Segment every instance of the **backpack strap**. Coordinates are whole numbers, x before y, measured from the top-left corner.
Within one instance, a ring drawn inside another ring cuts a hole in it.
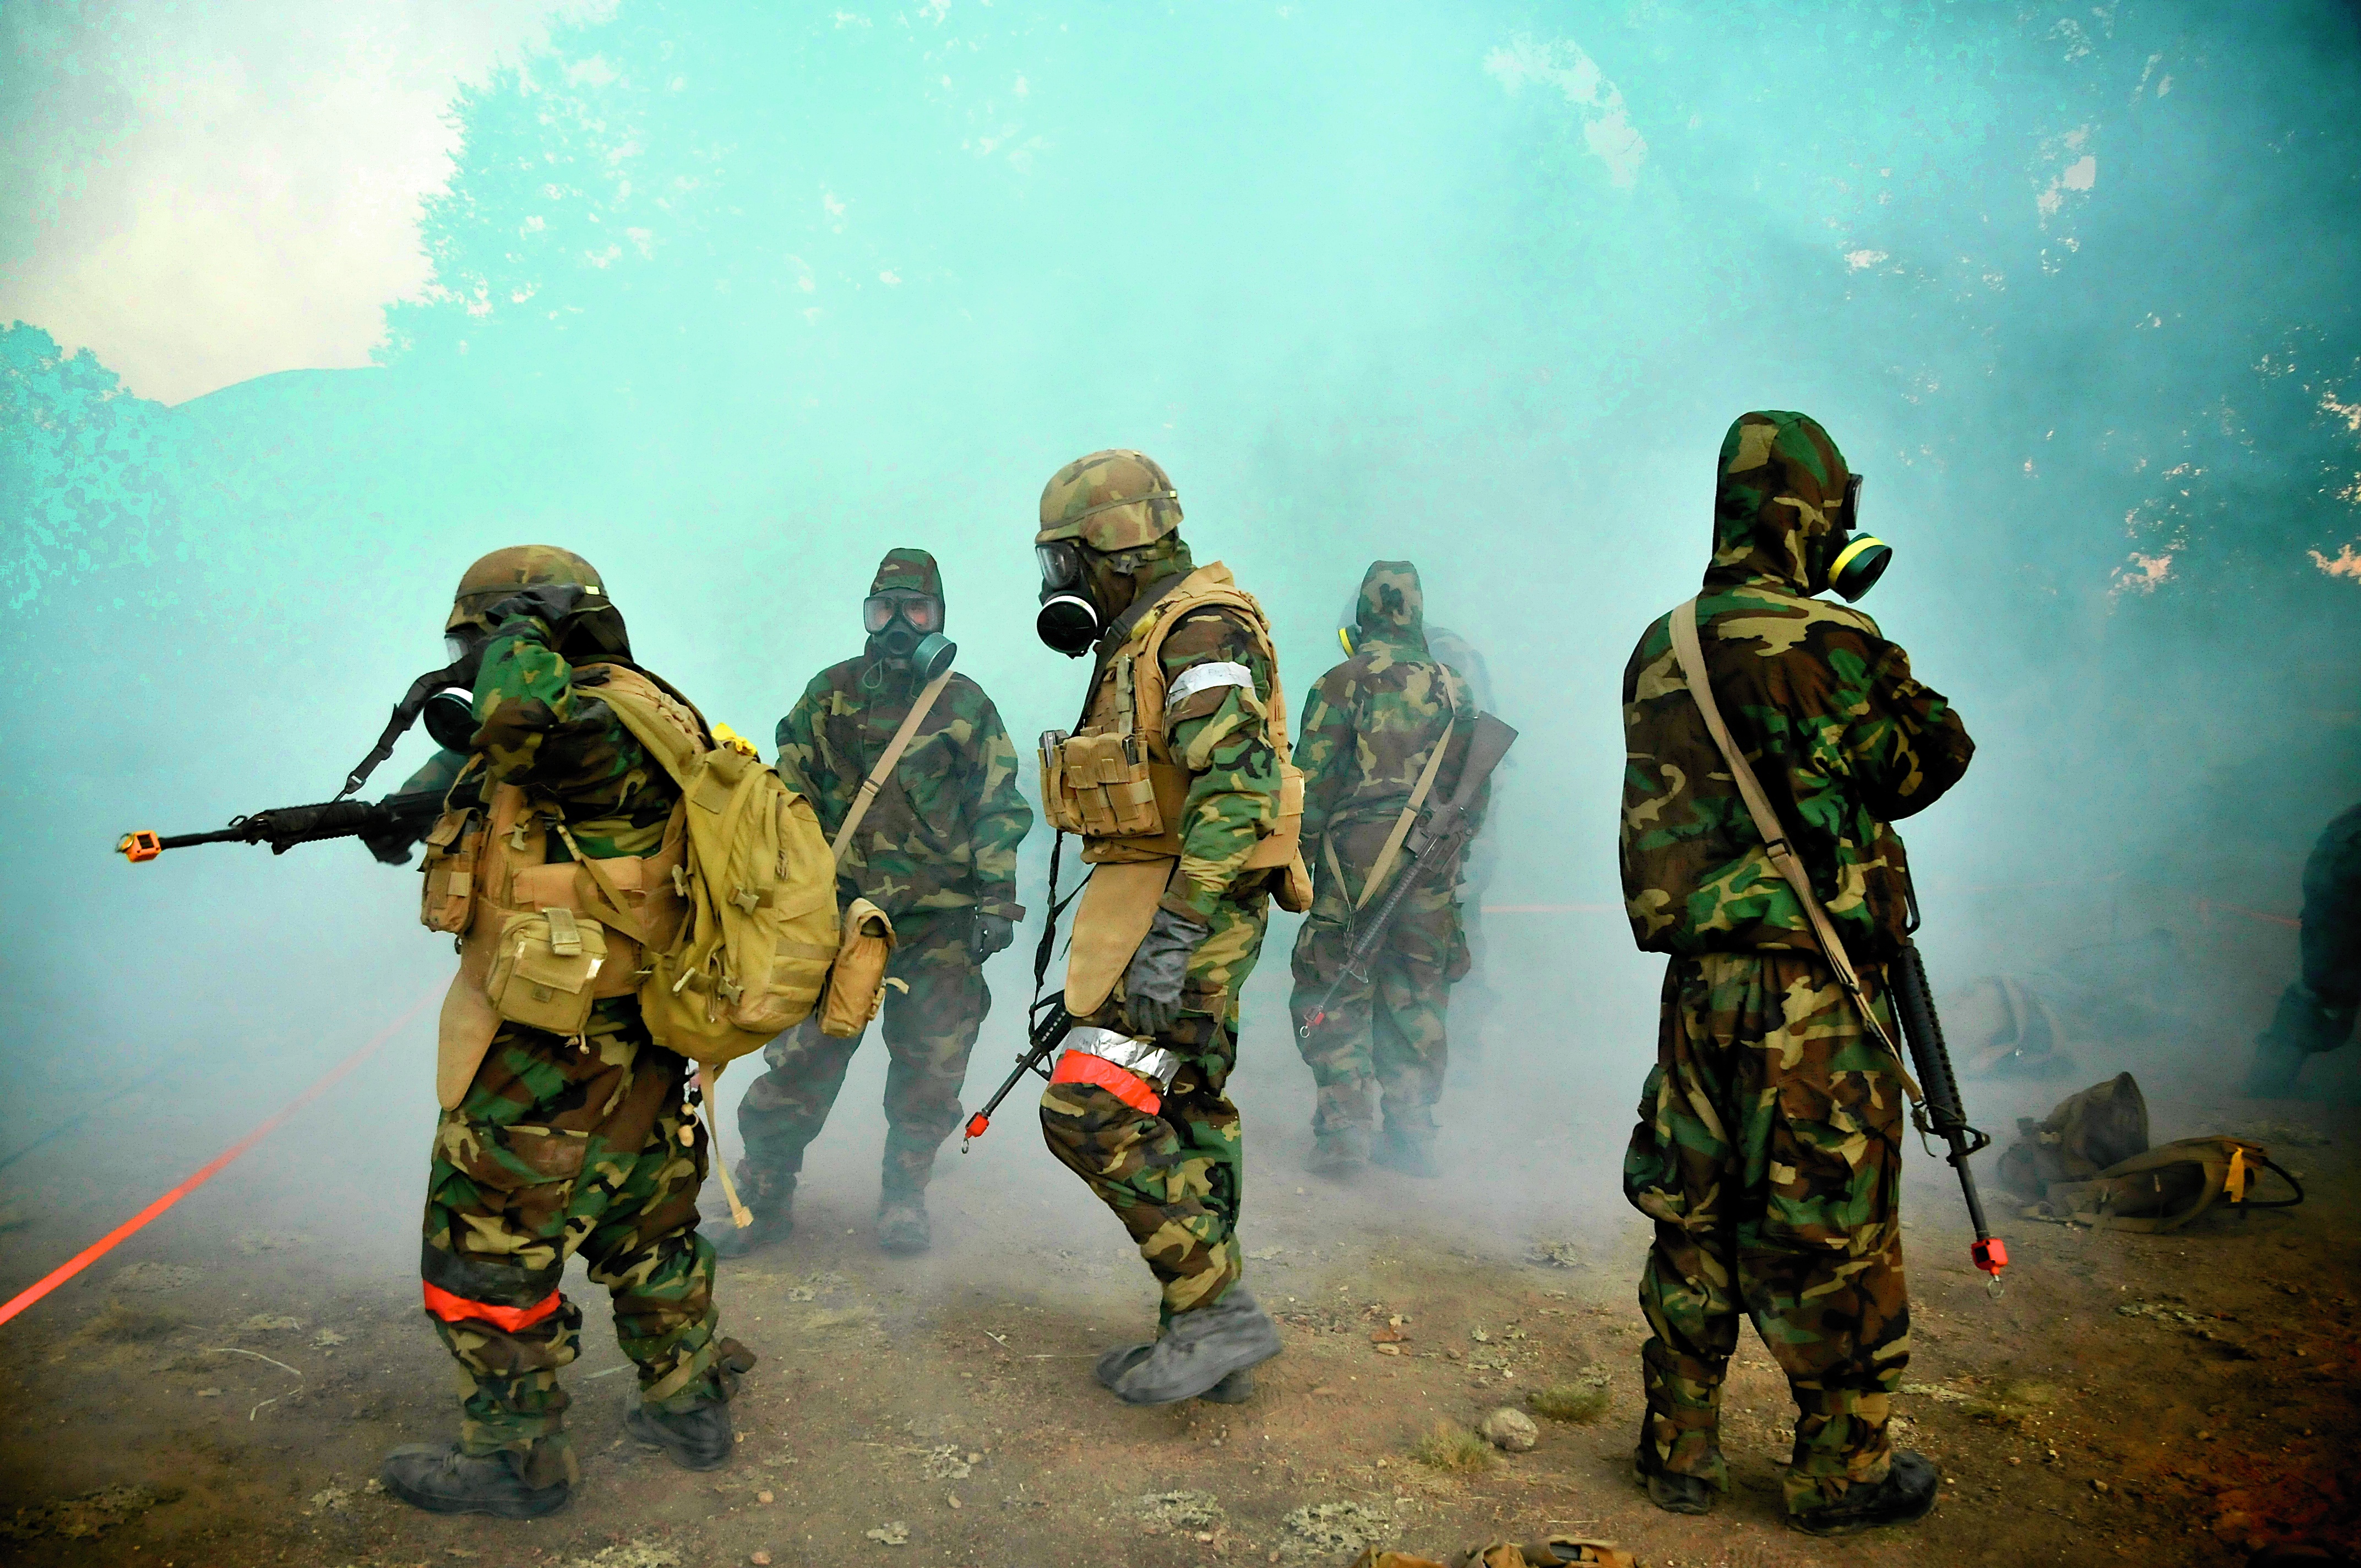
[[[953,673],[947,668],[919,693],[910,711],[890,739],[877,763],[860,785],[856,796],[830,846],[832,857],[840,865],[855,831],[919,727]]]
[[[1894,1067],[1914,1104],[1923,1101],[1924,1095],[1907,1069],[1897,1044],[1875,1016],[1850,956],[1823,908],[1772,804],[1724,721],[1712,693],[1698,633],[1697,599],[1678,605],[1670,617],[1671,641],[1688,687],[1713,741],[1726,762],[1773,865],[1791,887],[1806,915],[1821,953],[1861,1015],[1864,1025],[1894,1058]]]

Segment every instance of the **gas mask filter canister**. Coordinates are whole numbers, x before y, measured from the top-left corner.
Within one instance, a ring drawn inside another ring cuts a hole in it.
[[[1037,634],[1046,646],[1069,657],[1079,657],[1089,651],[1104,632],[1104,622],[1097,607],[1088,598],[1079,547],[1068,541],[1058,541],[1036,545],[1042,578],[1041,601],[1037,619]]]
[[[1844,543],[1828,565],[1828,585],[1849,602],[1858,602],[1873,587],[1892,561],[1893,548],[1874,536],[1862,533]],[[1863,476],[1856,473],[1848,476],[1842,518],[1845,532],[1850,534],[1857,524]]]

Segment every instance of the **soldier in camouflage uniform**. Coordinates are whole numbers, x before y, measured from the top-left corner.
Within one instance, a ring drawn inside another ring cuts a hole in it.
[[[711,1247],[698,1237],[697,1195],[709,1151],[706,1129],[685,1114],[692,1069],[682,1058],[654,1044],[631,994],[598,1000],[580,1040],[501,1022],[456,1102],[444,1111],[435,1135],[423,1229],[425,1310],[469,1384],[456,1447],[405,1446],[388,1455],[381,1475],[393,1493],[429,1510],[532,1517],[563,1506],[578,1474],[563,1422],[569,1400],[555,1374],[577,1358],[582,1313],[559,1289],[566,1261],[578,1252],[611,1297],[620,1344],[639,1368],[640,1400],[626,1418],[631,1435],[692,1469],[713,1469],[733,1452],[727,1398],[753,1358],[718,1332]],[[649,854],[659,843],[680,791],[597,694],[611,667],[631,667],[623,625],[589,564],[566,552],[533,545],[494,553],[464,576],[446,632],[480,649],[473,758],[440,753],[404,790],[444,786],[489,802],[496,785],[520,785],[532,806],[561,821],[582,853],[596,858]],[[572,860],[565,835],[546,832],[548,861]]]
[[[1477,708],[1466,680],[1431,655],[1424,638],[1422,592],[1412,563],[1378,561],[1370,565],[1361,585],[1353,655],[1326,673],[1304,706],[1296,760],[1306,774],[1303,832],[1318,893],[1294,947],[1292,1009],[1300,1050],[1317,1081],[1313,1150],[1306,1168],[1315,1174],[1348,1176],[1368,1159],[1373,1091],[1382,1094],[1386,1135],[1375,1157],[1407,1175],[1433,1177],[1434,1111],[1448,1064],[1446,1021],[1450,985],[1465,973],[1466,952],[1456,894],[1458,866],[1428,866],[1396,914],[1363,979],[1345,976],[1357,910],[1374,910],[1404,868],[1395,830],[1436,745],[1447,746],[1426,798],[1447,799],[1457,782]],[[1390,839],[1398,845],[1381,883],[1368,881]],[[1308,1020],[1342,979],[1317,1027]],[[1479,792],[1473,815],[1480,823],[1484,796]]]
[[[1244,1168],[1240,1119],[1224,1089],[1236,1059],[1239,994],[1258,957],[1277,870],[1249,864],[1277,824],[1281,760],[1268,719],[1279,687],[1266,622],[1218,564],[1199,569],[1177,532],[1182,514],[1168,476],[1143,454],[1108,450],[1068,464],[1044,488],[1036,548],[1044,571],[1042,638],[1060,652],[1098,652],[1082,731],[1112,734],[1110,691],[1132,702],[1152,631],[1164,638],[1153,658],[1166,689],[1159,726],[1143,719],[1129,742],[1137,756],[1169,755],[1186,792],[1165,828],[1171,858],[1097,866],[1091,894],[1115,885],[1115,874],[1147,868],[1138,943],[1103,1001],[1080,996],[1070,967],[1065,999],[1076,1016],[1039,1110],[1049,1148],[1104,1201],[1129,1232],[1159,1288],[1159,1339],[1110,1349],[1097,1363],[1099,1379],[1129,1403],[1161,1404],[1200,1396],[1234,1403],[1251,1395],[1250,1367],[1279,1352],[1277,1330],[1246,1288],[1237,1231]],[[1086,895],[1074,919],[1074,952],[1103,943],[1108,908]],[[1086,857],[1106,841],[1085,838]]]
[[[1890,1448],[1887,1404],[1908,1360],[1908,1313],[1897,1227],[1904,1098],[1898,1063],[1876,1042],[1817,953],[1804,909],[1775,869],[1697,708],[1672,647],[1668,615],[1648,628],[1628,664],[1623,687],[1627,764],[1620,853],[1630,919],[1640,948],[1668,954],[1659,1047],[1624,1164],[1626,1197],[1656,1224],[1639,1298],[1653,1334],[1642,1350],[1647,1408],[1636,1464],[1653,1500],[1669,1510],[1701,1514],[1728,1485],[1717,1426],[1724,1372],[1744,1313],[1786,1372],[1799,1412],[1784,1491],[1792,1521],[1817,1534],[1915,1519],[1931,1506],[1936,1475],[1921,1457]],[[1890,1034],[1894,1034],[1881,974],[1906,926],[1907,873],[1903,844],[1888,824],[1928,806],[1963,774],[1973,748],[1947,701],[1913,678],[1906,656],[1865,614],[1817,599],[1848,542],[1847,466],[1821,426],[1795,412],[1749,412],[1731,426],[1719,454],[1713,559],[1697,608],[1700,641],[1722,714],[1761,780]]]
[[[887,1122],[877,1240],[888,1252],[918,1253],[931,1245],[924,1196],[939,1145],[961,1124],[963,1075],[991,1001],[981,965],[1008,944],[1024,912],[1016,900],[1016,855],[1033,817],[1016,783],[1016,752],[994,705],[976,682],[953,672],[863,815],[838,865],[840,901],[866,896],[893,917],[898,939],[887,972],[909,989],[887,991],[882,1026],[891,1059],[884,1097]],[[808,799],[831,839],[926,681],[913,660],[924,638],[940,635],[944,600],[938,564],[925,550],[896,548],[884,554],[864,608],[870,636],[864,653],[820,671],[777,728],[778,773]],[[790,1233],[793,1197],[807,1146],[820,1132],[862,1037],[838,1038],[822,1034],[816,1017],[776,1039],[764,1052],[770,1070],[747,1090],[737,1116],[746,1152],[736,1175],[756,1224],[717,1238],[722,1255],[735,1255]]]
[[[2300,934],[2301,975],[2283,992],[2269,1028],[2257,1037],[2245,1092],[2252,1099],[2296,1096],[2302,1067],[2312,1055],[2338,1049],[2353,1036],[2356,1015],[2361,1015],[2361,805],[2334,817],[2317,841],[2304,866]]]

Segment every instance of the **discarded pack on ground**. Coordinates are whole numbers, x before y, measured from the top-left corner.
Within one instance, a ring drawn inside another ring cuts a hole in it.
[[[2003,1157],[1998,1174],[2010,1190],[2035,1201],[2027,1215],[2128,1231],[2158,1233],[2178,1230],[2221,1203],[2233,1212],[2292,1206],[2302,1201],[2302,1190],[2292,1176],[2270,1160],[2264,1145],[2224,1135],[2188,1137],[2150,1148],[2146,1102],[2133,1076],[2127,1072],[2070,1096],[2040,1122],[2020,1117],[2018,1140]],[[2265,1171],[2278,1176],[2293,1196],[2265,1200],[2253,1195]]]

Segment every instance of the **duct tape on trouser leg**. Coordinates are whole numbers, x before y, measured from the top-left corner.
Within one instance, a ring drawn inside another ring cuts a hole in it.
[[[1127,1105],[1150,1116],[1159,1113],[1162,1095],[1169,1091],[1182,1064],[1177,1052],[1148,1040],[1093,1025],[1076,1025],[1064,1036],[1063,1052],[1049,1082],[1086,1082],[1105,1090]]]

